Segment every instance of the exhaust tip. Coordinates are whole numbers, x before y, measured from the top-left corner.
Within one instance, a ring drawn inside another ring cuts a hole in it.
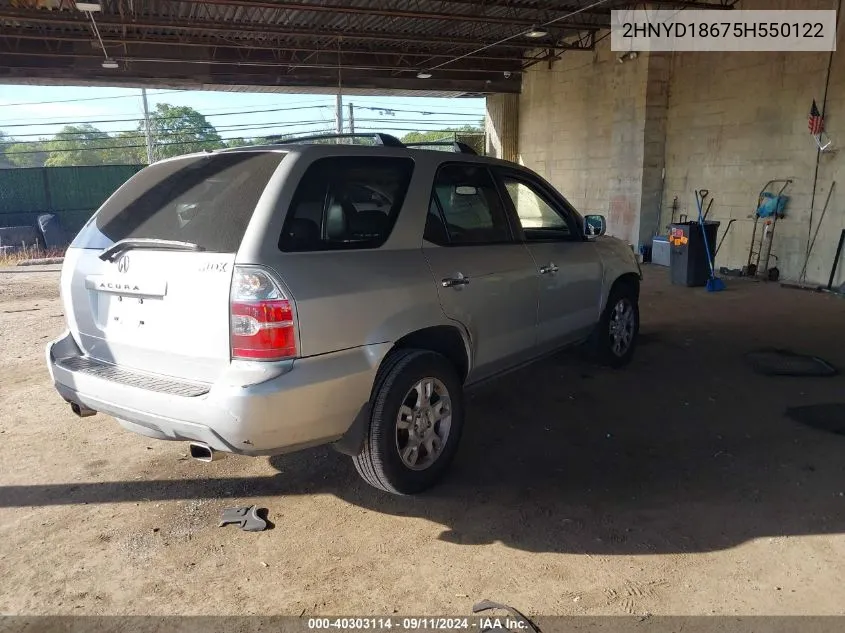
[[[206,462],[211,462],[215,460],[217,456],[215,451],[209,446],[203,443],[191,442],[189,445],[189,453],[191,457],[199,461]]]
[[[97,411],[75,402],[70,402],[70,406],[74,414],[81,418],[96,415]]]

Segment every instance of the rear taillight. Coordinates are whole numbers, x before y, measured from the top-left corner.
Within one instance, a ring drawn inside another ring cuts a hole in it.
[[[230,303],[231,335],[231,353],[233,359],[276,360],[297,356],[295,325],[292,302],[286,297],[279,286],[268,273],[260,269],[247,267],[236,267],[233,276]]]

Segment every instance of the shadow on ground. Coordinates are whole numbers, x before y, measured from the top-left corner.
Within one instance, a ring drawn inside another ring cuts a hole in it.
[[[373,490],[359,480],[348,458],[325,448],[270,459],[279,475],[263,477],[16,486],[0,487],[0,507],[231,497],[265,497],[273,518],[273,496],[329,493],[369,510],[401,516],[423,517],[444,526],[441,538],[461,545],[499,541],[522,550],[598,554],[637,554],[701,552],[732,547],[752,538],[845,532],[845,437],[789,420],[786,408],[841,400],[843,378],[766,377],[755,374],[744,361],[745,351],[772,345],[823,356],[840,367],[845,366],[844,346],[836,338],[845,303],[825,304],[826,298],[812,297],[825,311],[808,316],[805,296],[783,290],[742,288],[717,298],[699,292],[656,284],[643,297],[644,333],[636,361],[627,370],[613,371],[583,365],[574,354],[563,354],[488,385],[469,396],[467,424],[455,464],[442,486],[417,497],[396,497]],[[777,316],[778,329],[759,327],[759,312]]]

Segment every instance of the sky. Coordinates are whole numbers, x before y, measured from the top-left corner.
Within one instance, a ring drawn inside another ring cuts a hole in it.
[[[0,85],[0,130],[21,141],[32,141],[55,134],[65,125],[89,122],[102,131],[113,132],[134,130],[143,115],[140,89],[88,87]],[[335,95],[329,95],[158,90],[150,88],[147,92],[150,110],[158,103],[190,106],[206,116],[223,138],[248,137],[287,133],[313,133],[335,129]],[[353,103],[356,132],[369,128],[401,136],[409,131],[439,129],[467,124],[477,125],[484,116],[484,99],[389,97],[354,96],[344,96],[344,118],[348,118],[348,104]],[[392,114],[384,110],[395,108]]]

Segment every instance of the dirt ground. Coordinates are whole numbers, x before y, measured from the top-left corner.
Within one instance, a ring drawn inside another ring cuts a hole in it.
[[[817,354],[845,369],[845,301],[836,298],[734,279],[722,294],[669,286],[665,269],[648,269],[642,302],[642,340],[635,361],[627,370],[611,371],[585,365],[572,353],[552,358],[479,390],[469,400],[467,426],[454,467],[444,485],[416,498],[396,498],[373,490],[359,480],[349,459],[327,447],[274,459],[230,457],[207,465],[188,460],[186,444],[154,441],[126,432],[105,415],[78,420],[52,389],[44,361],[44,344],[64,328],[56,268],[0,270],[0,610],[4,614],[469,614],[473,603],[483,598],[506,602],[530,614],[844,614],[845,604],[845,437],[799,424],[785,415],[787,407],[843,401],[843,378],[765,377],[750,370],[744,353],[768,345]],[[221,509],[245,502],[267,507],[274,529],[257,534],[216,526]]]

